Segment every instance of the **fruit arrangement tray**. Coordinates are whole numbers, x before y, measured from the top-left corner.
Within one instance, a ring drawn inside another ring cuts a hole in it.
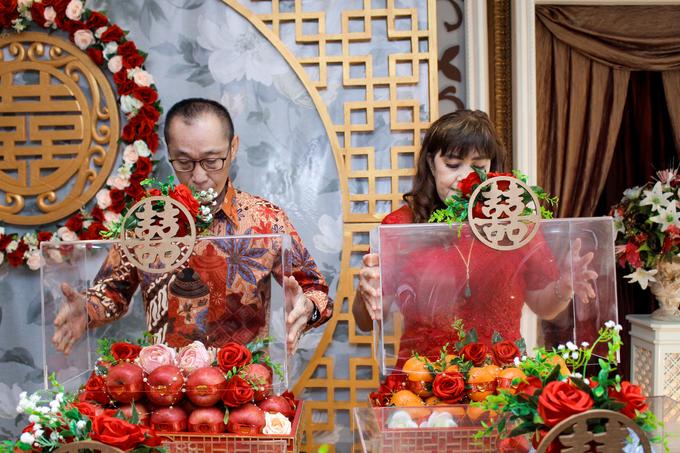
[[[292,423],[291,433],[287,435],[269,435],[261,434],[257,435],[228,433],[214,434],[206,434],[183,432],[156,432],[166,443],[182,443],[189,449],[181,448],[177,450],[185,450],[194,453],[270,453],[279,451],[276,445],[257,441],[268,440],[282,440],[286,442],[286,452],[299,453],[304,427],[305,413],[304,400],[295,400],[297,407]],[[243,442],[242,448],[239,448],[239,442]]]

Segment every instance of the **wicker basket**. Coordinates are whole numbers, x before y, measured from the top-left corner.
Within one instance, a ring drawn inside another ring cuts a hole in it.
[[[270,443],[258,441],[275,440],[285,440],[287,447],[285,451],[299,453],[304,427],[305,413],[304,400],[296,400],[297,409],[292,424],[291,435],[242,435],[230,433],[216,434],[211,435],[185,432],[156,432],[166,443],[177,443],[179,447],[172,450],[178,453],[247,453],[271,453],[279,451],[277,446]]]

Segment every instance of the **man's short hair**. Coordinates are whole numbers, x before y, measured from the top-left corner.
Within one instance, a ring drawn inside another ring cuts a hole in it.
[[[190,98],[179,101],[172,106],[166,115],[164,135],[167,144],[169,144],[169,129],[174,119],[182,120],[185,124],[190,125],[203,116],[207,114],[213,114],[218,118],[227,134],[230,144],[234,136],[234,129],[231,117],[227,109],[221,104],[215,101],[201,98]]]

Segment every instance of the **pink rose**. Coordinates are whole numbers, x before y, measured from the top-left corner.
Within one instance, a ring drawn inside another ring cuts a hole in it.
[[[207,350],[202,342],[198,341],[194,341],[194,342],[182,348],[175,359],[175,365],[183,369],[186,375],[187,375],[194,371],[195,369],[210,366],[214,360],[214,356]]]
[[[108,189],[101,189],[97,194],[96,196],[97,204],[101,210],[105,209],[111,205],[112,201],[110,195],[110,190]]]
[[[47,251],[47,252],[49,256],[53,261],[57,263],[61,263],[63,261],[63,257],[59,249],[50,247]]]
[[[148,87],[155,82],[152,75],[146,71],[140,70],[134,73],[134,82],[139,86]]]
[[[45,27],[46,28],[52,27],[55,28],[57,26],[55,22],[57,14],[53,7],[49,6],[44,9]]]
[[[118,55],[116,55],[109,60],[108,65],[108,69],[114,74],[121,70],[123,66],[123,63],[122,56]]]
[[[77,30],[74,35],[74,42],[80,49],[84,51],[91,45],[95,43],[95,38],[93,34],[90,30]]]
[[[83,3],[79,0],[72,0],[68,5],[66,9],[66,16],[70,19],[76,21],[80,21],[83,9]]]
[[[57,235],[64,241],[77,241],[78,239],[77,234],[64,226],[65,227],[60,227],[57,231]]]
[[[105,223],[109,224],[118,222],[121,218],[122,217],[120,213],[117,213],[110,210],[105,210],[104,213],[104,219]]]
[[[158,344],[149,346],[143,348],[139,354],[138,360],[140,365],[146,373],[151,373],[152,371],[160,366],[167,365],[172,365],[176,356],[175,350],[163,344]]]
[[[26,263],[31,270],[36,270],[40,269],[41,265],[41,258],[40,254],[36,250],[28,255],[27,261]]]
[[[129,178],[124,177],[120,175],[112,175],[107,180],[107,185],[115,188],[119,190],[123,190],[130,185]]]
[[[123,155],[123,160],[127,163],[131,165],[137,162],[139,155],[137,151],[133,145],[127,145],[124,150]]]

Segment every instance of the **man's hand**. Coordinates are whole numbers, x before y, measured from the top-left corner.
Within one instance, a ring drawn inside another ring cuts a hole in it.
[[[302,332],[311,318],[314,311],[314,303],[305,296],[302,289],[294,277],[290,276],[283,279],[286,298],[286,311],[289,312],[286,319],[288,330],[287,344],[288,354],[292,356],[297,350]]]
[[[56,329],[51,341],[56,344],[56,351],[64,351],[64,355],[69,355],[75,343],[83,334],[87,327],[87,321],[86,302],[84,297],[80,294],[73,290],[71,286],[66,283],[62,283],[61,289],[66,299],[53,323]]]

